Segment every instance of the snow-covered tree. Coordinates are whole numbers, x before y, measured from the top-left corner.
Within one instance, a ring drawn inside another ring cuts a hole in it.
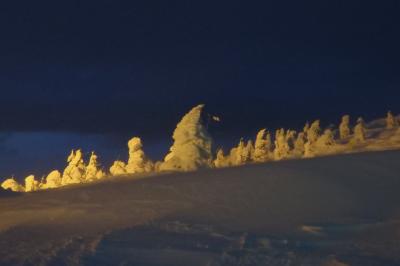
[[[310,143],[314,143],[318,138],[320,134],[321,129],[320,128],[320,122],[321,121],[317,120],[313,122],[310,127],[307,131],[307,139]]]
[[[310,141],[307,141],[304,146],[304,158],[310,158],[315,156],[315,147],[314,143],[310,143]]]
[[[305,139],[305,134],[304,132],[300,132],[297,136],[297,137],[294,143],[294,148],[293,153],[294,157],[300,157],[300,158],[304,155],[305,149],[305,143],[306,137]]]
[[[85,166],[83,161],[81,149],[76,151],[72,150],[70,156],[69,156],[67,161],[69,164],[65,169],[63,173],[62,181],[62,185],[75,184],[84,182]]]
[[[388,129],[392,129],[398,126],[398,122],[391,112],[392,111],[388,111],[386,119],[386,128]]]
[[[305,127],[304,125],[303,130],[304,134],[308,134],[307,133],[310,128],[310,126],[309,122],[306,122]]]
[[[243,155],[242,156],[244,159],[244,163],[246,163],[251,162],[253,157],[254,157],[254,153],[255,149],[252,140],[248,140],[243,151]]]
[[[348,115],[344,115],[341,120],[341,122],[339,127],[339,131],[340,139],[343,139],[341,140],[348,138],[350,135],[350,126],[349,128],[350,120],[350,116]]]
[[[10,190],[14,192],[24,192],[25,190],[25,188],[21,185],[13,178],[8,178],[10,179],[6,179],[3,183],[2,181],[1,187],[6,190]]]
[[[356,126],[354,128],[354,135],[352,141],[353,143],[358,144],[356,143],[361,143],[365,142],[366,137],[365,135],[366,131],[364,123],[364,121],[361,117],[359,118],[358,118]]]
[[[98,156],[93,152],[92,152],[90,157],[89,162],[85,169],[84,179],[87,181],[93,181],[105,177],[105,173],[100,169],[100,165],[98,162]]]
[[[216,168],[220,168],[229,166],[229,158],[227,158],[225,157],[223,149],[218,149],[216,156],[216,158],[213,163]]]
[[[46,178],[46,182],[43,184],[42,184],[40,188],[43,189],[48,189],[60,187],[62,184],[62,177],[61,173],[57,170],[52,170],[54,171],[50,172]]]
[[[34,175],[29,175],[29,176],[25,178],[25,192],[31,192],[39,190],[39,181],[35,180],[35,179]]]
[[[254,154],[253,159],[256,162],[265,162],[269,160],[270,159],[271,147],[271,139],[270,134],[265,130],[267,129],[263,129],[258,132],[258,133],[256,137]]]
[[[244,138],[241,138],[238,145],[232,149],[231,150],[229,156],[230,165],[236,166],[245,164],[246,163],[250,161],[251,161],[252,152],[254,149],[252,145],[252,142],[247,142],[247,144],[246,145],[243,139]]]
[[[116,160],[118,161],[114,161],[113,165],[110,167],[110,171],[111,175],[116,176],[120,175],[124,175],[127,174],[126,169],[126,164],[122,161]]]
[[[330,129],[326,129],[322,135],[320,136],[316,142],[316,149],[319,151],[317,152],[322,154],[328,151],[330,147],[334,146],[336,142],[335,143],[333,131]]]
[[[229,164],[233,166],[240,165],[242,164],[242,158],[241,156],[243,152],[244,147],[244,143],[243,138],[241,138],[238,145],[236,146],[231,149],[228,157],[229,161]]]
[[[147,158],[142,148],[143,147],[141,139],[138,137],[134,137],[128,142],[129,154],[129,158],[128,163],[126,166],[126,172],[130,174],[139,173],[149,172],[153,171],[153,163],[149,160]]]
[[[286,140],[289,144],[289,146],[291,142],[293,145],[296,139],[296,135],[298,133],[294,130],[292,130],[288,129],[287,131],[286,129],[286,133],[285,136]]]
[[[178,124],[173,134],[173,138],[174,142],[169,153],[165,158],[163,164],[160,165],[160,170],[164,171],[167,170],[192,171],[201,168],[212,166],[212,155],[211,150],[212,140],[208,133],[206,128],[203,125],[201,115],[204,105],[198,105],[191,110],[190,112],[186,114]]]
[[[277,130],[275,136],[275,140],[274,159],[277,160],[281,160],[289,157],[290,155],[290,149],[289,145],[287,141],[286,135],[284,129],[279,129],[281,130]]]

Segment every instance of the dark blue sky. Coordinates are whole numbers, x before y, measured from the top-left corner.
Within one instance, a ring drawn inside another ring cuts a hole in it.
[[[222,123],[213,129],[218,138],[235,138],[252,133],[262,127],[299,127],[307,120],[321,118],[325,124],[335,123],[344,112],[369,119],[383,116],[388,109],[400,113],[400,1],[207,1],[120,1],[112,0],[82,1],[14,1],[0,3],[0,133],[0,153],[6,154],[1,142],[14,132],[54,132],[73,134],[106,134],[112,143],[125,143],[127,137],[138,134],[152,143],[168,139],[177,121],[193,105],[205,102],[208,112],[222,116]]]

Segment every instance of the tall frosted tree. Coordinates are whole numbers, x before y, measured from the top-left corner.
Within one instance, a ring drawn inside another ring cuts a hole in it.
[[[341,120],[341,122],[339,126],[339,131],[340,139],[343,139],[341,140],[348,138],[350,135],[350,116],[348,115],[344,115]]]
[[[392,129],[398,126],[398,122],[394,116],[391,112],[392,111],[388,111],[386,119],[386,128],[388,129]]]
[[[171,170],[180,171],[189,171],[212,166],[212,154],[211,152],[212,140],[206,128],[203,124],[201,115],[204,105],[198,105],[192,109],[189,113],[186,114],[178,124],[173,134],[173,138],[174,142],[160,167],[161,171]]]

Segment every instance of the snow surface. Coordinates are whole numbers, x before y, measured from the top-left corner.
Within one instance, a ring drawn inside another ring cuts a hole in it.
[[[0,265],[238,265],[400,265],[400,151],[384,151],[247,165],[239,167],[206,170],[184,173],[116,177],[87,184],[76,185],[31,193],[14,193],[0,190]]]

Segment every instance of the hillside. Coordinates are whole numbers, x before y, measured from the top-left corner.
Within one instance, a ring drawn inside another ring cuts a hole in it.
[[[400,150],[343,155],[302,160],[293,160],[231,168],[154,176],[130,177],[121,177],[101,182],[32,193],[0,194],[0,261],[2,265],[157,265],[381,265],[400,265],[400,209],[399,205],[400,199]]]

